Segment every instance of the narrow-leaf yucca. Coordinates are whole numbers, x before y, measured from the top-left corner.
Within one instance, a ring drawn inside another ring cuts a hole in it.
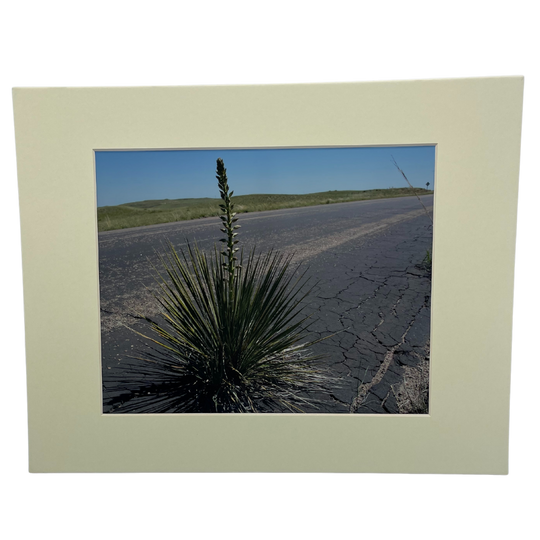
[[[147,385],[121,406],[122,412],[260,412],[279,411],[304,412],[306,407],[317,407],[318,401],[314,396],[317,392],[327,392],[334,379],[318,367],[319,356],[312,355],[309,349],[315,342],[307,342],[309,316],[303,315],[303,303],[312,289],[305,273],[291,267],[292,256],[273,251],[261,255],[253,249],[246,256],[237,246],[237,219],[223,161],[217,159],[217,177],[221,197],[223,250],[216,248],[208,256],[195,245],[188,242],[187,249],[177,252],[170,242],[167,252],[159,256],[162,272],[156,271],[160,290],[156,297],[161,307],[161,319],[145,318],[151,329],[150,335],[140,333],[150,344],[137,358],[146,361],[137,373],[144,375]]]

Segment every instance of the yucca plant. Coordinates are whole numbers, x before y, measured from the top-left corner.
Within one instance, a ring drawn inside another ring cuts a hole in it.
[[[302,303],[311,290],[305,272],[293,271],[290,256],[273,251],[259,255],[253,248],[246,257],[237,246],[237,220],[223,160],[217,159],[217,177],[221,198],[223,245],[221,252],[216,246],[210,255],[206,255],[194,244],[188,244],[186,251],[177,252],[170,243],[167,252],[159,257],[163,272],[156,271],[160,291],[156,297],[162,308],[162,320],[155,320],[145,317],[151,328],[149,335],[139,334],[152,344],[137,357],[145,363],[125,381],[126,386],[140,384],[135,380],[143,375],[148,384],[135,393],[135,398],[124,402],[121,408],[124,412],[254,412],[278,410],[301,412],[317,403],[312,393],[327,390],[334,380],[315,365],[320,358],[309,351],[314,342],[307,342],[308,317],[302,314]]]

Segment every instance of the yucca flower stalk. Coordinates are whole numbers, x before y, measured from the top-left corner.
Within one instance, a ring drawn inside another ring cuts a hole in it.
[[[407,177],[403,171],[399,166],[393,156],[391,156],[391,159],[394,165],[401,174],[413,192],[424,209],[425,212],[428,217],[431,221],[431,222],[433,226],[433,218],[420,198],[416,192],[414,188]],[[429,182],[425,185],[429,186]]]
[[[235,276],[235,262],[237,259],[234,254],[239,250],[235,246],[239,241],[234,239],[239,234],[233,231],[241,227],[235,224],[238,219],[233,211],[234,206],[231,201],[234,191],[229,192],[226,170],[222,159],[218,157],[216,170],[219,190],[223,203],[219,205],[224,214],[220,216],[224,226],[221,231],[227,234],[226,238],[219,240],[226,244],[226,249],[221,253],[227,260],[221,264],[227,268],[228,275],[230,299],[232,300],[233,289]]]
[[[160,292],[155,296],[161,307],[161,320],[145,319],[150,326],[150,335],[139,333],[150,345],[136,357],[143,365],[124,377],[124,386],[133,396],[118,408],[118,412],[263,412],[278,411],[303,412],[306,406],[316,408],[318,400],[311,397],[315,391],[327,392],[336,381],[316,366],[320,357],[312,355],[309,349],[315,342],[307,341],[309,316],[303,314],[303,303],[311,289],[306,273],[291,268],[291,256],[272,251],[262,255],[253,250],[246,256],[237,247],[237,219],[223,161],[218,158],[216,176],[222,200],[221,215],[224,248],[220,253],[216,246],[210,255],[201,252],[196,244],[188,243],[187,250],[178,252],[169,244],[167,252],[159,256],[161,271],[155,270]],[[141,386],[141,375],[148,382]]]

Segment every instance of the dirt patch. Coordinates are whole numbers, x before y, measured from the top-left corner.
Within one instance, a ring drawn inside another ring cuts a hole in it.
[[[133,293],[120,297],[116,297],[111,301],[107,301],[101,300],[101,329],[103,333],[107,333],[116,328],[123,326],[129,326],[135,320],[143,318],[143,315],[149,317],[156,317],[160,312],[160,306],[154,295],[158,292],[159,288],[155,284],[153,287],[141,288]]]
[[[397,386],[392,386],[392,390],[397,402],[400,414],[429,414],[429,369],[430,365],[429,352],[429,342],[425,348],[425,355],[422,356],[416,366],[403,366],[403,381]]]

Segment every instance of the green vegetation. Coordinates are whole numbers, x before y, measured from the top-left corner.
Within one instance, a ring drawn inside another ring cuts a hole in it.
[[[103,231],[165,223],[215,216],[219,216],[221,212],[220,207],[221,199],[201,198],[202,199],[152,200],[98,208],[98,231]],[[398,197],[413,196],[417,194],[430,194],[434,192],[421,188],[392,188],[362,191],[330,191],[303,195],[265,194],[235,196],[236,213],[256,212],[270,210],[366,200]]]
[[[430,272],[431,272],[432,266],[432,251],[428,249],[427,251],[426,249],[426,254],[422,262],[423,267]]]
[[[144,361],[139,373],[138,391],[121,406],[122,412],[258,412],[270,409],[302,412],[307,404],[315,405],[317,401],[308,395],[325,390],[335,381],[316,368],[318,357],[310,355],[308,348],[314,343],[305,342],[308,328],[308,317],[302,314],[302,302],[310,291],[305,273],[291,270],[291,258],[275,252],[261,255],[252,250],[246,257],[238,248],[236,218],[223,162],[220,158],[217,162],[217,176],[220,193],[223,249],[220,253],[217,248],[208,256],[193,245],[178,253],[169,244],[169,252],[159,257],[165,274],[157,277],[161,292],[156,297],[162,308],[162,318],[158,320],[144,319],[150,324],[149,335],[138,334],[152,342],[152,348],[144,349],[137,358]],[[147,385],[141,388],[141,380],[147,381]]]

